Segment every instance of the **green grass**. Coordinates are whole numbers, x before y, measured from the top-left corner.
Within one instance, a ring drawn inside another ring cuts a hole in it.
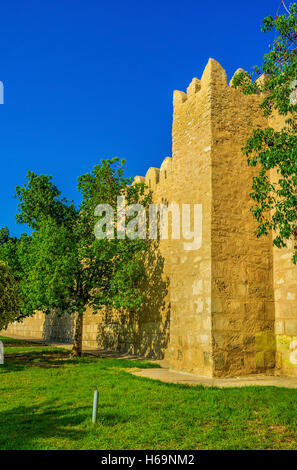
[[[26,341],[19,339],[13,339],[8,337],[0,336],[0,341],[2,341],[5,345],[5,343],[9,344],[7,343],[20,343],[25,344],[26,342]],[[31,345],[35,343],[32,342],[29,342],[27,343]]]
[[[167,384],[131,375],[128,370],[134,367],[153,367],[147,362],[112,359],[100,359],[88,356],[78,359],[71,359],[67,350],[5,339],[5,364],[0,366],[0,449],[192,449],[297,449],[297,390],[271,387],[249,387],[224,389]],[[96,385],[99,390],[99,420],[94,427],[91,422],[93,390]]]

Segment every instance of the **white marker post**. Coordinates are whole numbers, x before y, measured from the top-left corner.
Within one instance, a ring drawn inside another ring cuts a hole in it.
[[[93,409],[92,420],[93,424],[95,424],[97,420],[98,402],[98,392],[97,388],[95,388],[94,393],[93,405]]]
[[[4,363],[4,346],[2,341],[0,341],[0,365],[3,365]]]

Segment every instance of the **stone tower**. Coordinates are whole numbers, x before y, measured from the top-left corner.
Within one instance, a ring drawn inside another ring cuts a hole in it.
[[[185,93],[178,91],[174,92],[173,143],[171,167],[167,183],[155,180],[153,188],[156,203],[161,201],[165,194],[168,201],[180,204],[201,204],[203,212],[203,235],[201,248],[196,251],[184,251],[183,246],[184,239],[171,241],[168,254],[168,241],[161,252],[167,261],[166,266],[169,278],[170,291],[170,339],[166,356],[174,368],[211,376],[253,373],[273,368],[275,364],[274,343],[274,313],[272,267],[272,246],[270,238],[258,240],[253,234],[256,226],[249,209],[249,193],[252,175],[252,171],[243,158],[241,148],[253,128],[266,125],[259,108],[259,97],[248,97],[228,86],[226,73],[216,61],[210,59],[200,81],[195,77]],[[146,182],[152,170],[146,176]]]

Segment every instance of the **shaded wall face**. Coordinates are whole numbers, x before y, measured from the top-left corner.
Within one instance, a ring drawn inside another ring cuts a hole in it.
[[[36,312],[35,316],[24,318],[23,322],[15,322],[9,325],[8,329],[3,331],[4,334],[47,341],[51,341],[67,343],[72,343],[74,331],[74,316],[66,314],[59,316],[54,313],[46,315],[41,312]]]
[[[271,236],[258,239],[254,235],[257,225],[250,211],[251,203],[249,195],[255,170],[248,166],[241,149],[254,128],[267,126],[266,120],[258,109],[260,98],[253,96],[245,96],[240,91],[227,87],[226,77],[224,86],[215,85],[220,80],[215,80],[212,89],[212,225],[211,233],[212,253],[212,314],[214,374],[218,376],[255,373],[259,373],[273,368],[275,364],[274,311],[272,256],[272,245]],[[217,68],[216,73],[221,75],[222,83],[224,71]]]
[[[37,312],[34,316],[25,318],[22,322],[15,322],[10,324],[7,329],[0,333],[4,334],[30,338],[37,339],[42,339],[43,335],[43,328],[44,324],[45,316],[42,312]]]
[[[85,346],[121,352],[126,352],[130,354],[144,356],[149,358],[162,359],[169,339],[170,305],[168,299],[168,279],[165,272],[164,263],[164,258],[161,256],[158,244],[148,252],[143,262],[147,265],[148,276],[148,280],[143,286],[144,299],[140,311],[135,311],[115,310],[108,308],[103,309],[94,315],[91,309],[86,312],[84,320],[84,342]]]
[[[162,307],[159,301],[160,297],[156,295],[156,299],[146,307],[138,314],[126,312],[112,311],[105,309],[95,314],[90,308],[85,312],[83,327],[83,348],[102,349],[144,356],[150,358],[163,358],[169,339],[169,304],[164,301]],[[75,316],[66,314],[59,316],[52,314],[46,315],[38,311],[34,316],[26,318],[21,322],[10,324],[6,330],[0,332],[1,334],[41,340],[73,344]],[[160,309],[155,309],[157,303]],[[158,290],[160,285],[158,280]]]
[[[297,376],[297,268],[292,261],[292,242],[290,242],[287,249],[282,249],[274,248],[274,276],[275,298],[275,323],[276,345],[276,367],[281,373],[291,375]]]
[[[276,368],[280,373],[297,376],[297,266],[293,264],[292,260],[293,248],[293,241],[291,241],[285,249],[273,248],[273,261],[275,304],[275,324],[276,346]],[[275,114],[269,118],[269,125],[279,131],[285,124],[285,118]],[[276,176],[273,171],[270,178],[276,181]]]
[[[42,334],[42,338],[46,341],[54,341],[66,343],[73,343],[75,323],[76,319],[74,315],[64,314],[60,316],[53,312],[44,316],[44,320]]]

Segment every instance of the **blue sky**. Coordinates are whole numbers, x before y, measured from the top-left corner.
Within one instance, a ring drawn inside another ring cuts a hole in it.
[[[0,182],[1,212],[0,227],[7,225],[13,234],[21,234],[26,228],[15,223],[17,201],[13,198],[15,186],[24,184],[27,170],[53,175],[54,181],[66,197],[77,201],[76,178],[87,171],[102,158],[116,156],[127,159],[130,175],[144,175],[150,166],[159,166],[165,157],[171,153],[172,95],[174,89],[185,90],[194,76],[200,78],[209,57],[216,58],[226,70],[229,80],[238,67],[249,69],[251,65],[260,63],[271,37],[259,32],[262,18],[277,11],[280,0],[218,1],[159,1],[41,0],[19,1],[1,2],[0,57],[0,80],[4,83],[5,101],[0,107],[0,145],[1,165]]]

